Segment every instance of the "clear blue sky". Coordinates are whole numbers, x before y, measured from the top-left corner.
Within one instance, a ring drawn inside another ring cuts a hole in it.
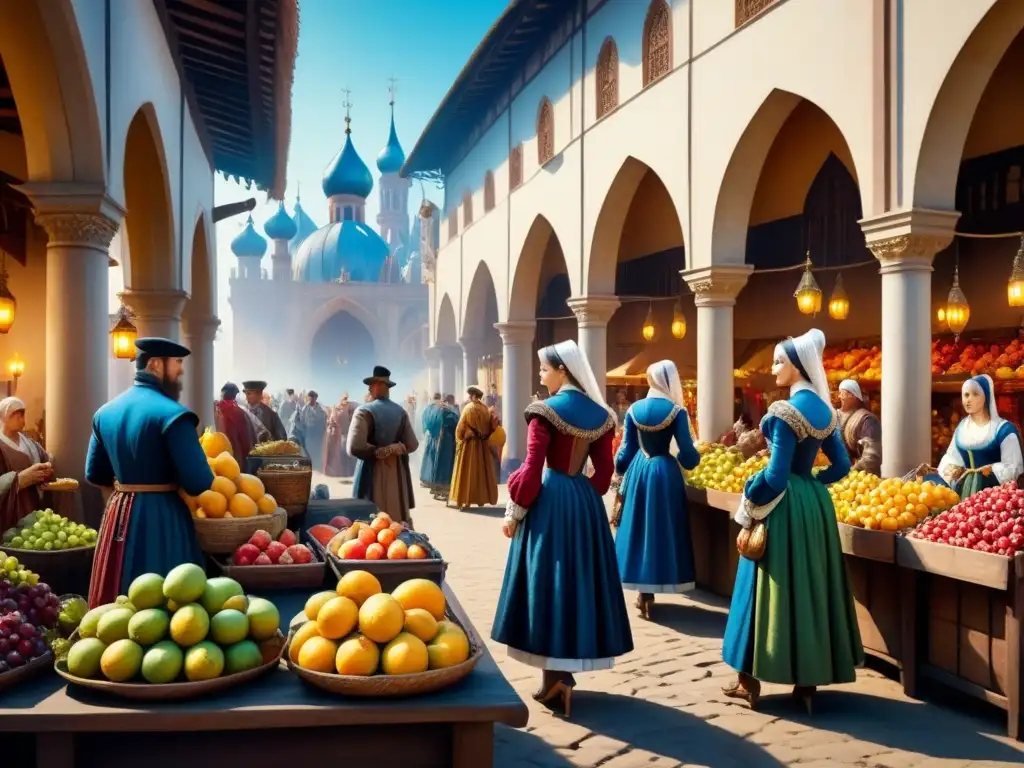
[[[351,89],[353,143],[376,178],[375,158],[386,142],[389,129],[388,78],[397,78],[396,123],[399,138],[408,156],[430,117],[479,42],[506,6],[508,0],[467,0],[451,3],[435,3],[422,0],[300,0],[300,32],[293,93],[292,131],[286,200],[290,212],[300,185],[303,209],[321,226],[327,221],[326,202],[320,187],[323,170],[344,144],[344,88]],[[221,222],[216,232],[218,267],[218,311],[222,324],[217,346],[217,382],[229,373],[232,332],[227,280],[234,261],[229,244],[244,224],[244,216]],[[215,188],[216,204],[242,200],[255,194],[218,176]],[[253,215],[258,225],[276,210],[276,203],[266,203],[264,194],[255,192],[258,205]],[[374,222],[378,209],[376,186],[367,204],[367,221]],[[418,208],[421,196],[417,182],[410,193],[411,215]],[[427,196],[440,204],[442,191],[427,185]]]

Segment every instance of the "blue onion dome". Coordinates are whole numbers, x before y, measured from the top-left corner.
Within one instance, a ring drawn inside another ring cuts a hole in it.
[[[353,195],[366,199],[373,189],[373,179],[368,168],[359,156],[351,140],[350,119],[346,117],[346,138],[344,146],[324,172],[322,183],[323,194],[328,198],[338,195]]]
[[[389,137],[387,143],[378,155],[376,163],[378,168],[382,174],[394,173],[398,173],[401,169],[405,162],[406,156],[402,147],[398,139],[395,126],[394,116],[392,113]]]
[[[295,221],[288,214],[285,208],[283,201],[280,201],[278,210],[264,223],[264,231],[271,240],[280,240],[289,241],[296,236],[298,230]]]
[[[378,233],[364,223],[353,220],[342,220],[324,226],[305,239],[296,252],[293,265],[293,280],[320,283],[337,281],[345,272],[351,282],[380,282],[390,251],[388,245]]]
[[[289,250],[294,254],[302,243],[311,235],[317,231],[318,227],[315,222],[304,210],[301,205],[297,196],[292,216],[297,230],[289,245]]]
[[[262,257],[265,253],[267,249],[267,240],[255,230],[253,220],[250,214],[246,226],[241,233],[232,240],[231,249],[235,256],[240,257]]]

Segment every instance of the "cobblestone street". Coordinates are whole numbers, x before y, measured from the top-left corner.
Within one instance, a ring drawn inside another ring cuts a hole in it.
[[[724,697],[719,690],[733,677],[719,655],[727,607],[723,600],[698,592],[689,597],[659,597],[653,623],[631,616],[635,650],[609,671],[579,675],[570,722],[554,716],[529,696],[539,683],[539,671],[506,658],[504,647],[487,642],[504,674],[530,708],[530,724],[522,731],[498,725],[494,765],[502,767],[602,766],[612,768],[695,766],[765,768],[787,765],[861,766],[887,768],[1024,765],[1024,748],[1004,737],[1005,718],[1000,711],[976,708],[967,714],[944,705],[905,699],[899,684],[870,669],[860,670],[857,684],[826,689],[816,697],[813,718],[791,704],[788,689],[766,686],[758,713]],[[448,579],[481,635],[488,638],[501,583],[508,544],[499,527],[504,509],[485,509],[464,513],[448,509],[420,491],[414,518],[418,529],[428,534],[449,562]],[[350,486],[331,482],[333,497],[350,496]],[[636,594],[626,593],[630,607]]]

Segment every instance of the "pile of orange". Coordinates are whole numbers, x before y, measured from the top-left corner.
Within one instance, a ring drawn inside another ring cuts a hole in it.
[[[242,473],[236,459],[226,449],[213,454],[227,442],[227,436],[208,430],[200,440],[211,469],[215,476],[210,488],[196,497],[186,497],[186,501],[194,518],[243,518],[272,514],[278,506],[274,497],[266,493],[263,483],[258,477]]]
[[[856,499],[856,504],[843,521],[847,524],[869,529],[893,532],[912,529],[931,515],[959,503],[959,495],[950,488],[927,481],[914,480],[906,482],[899,478],[889,478]]]

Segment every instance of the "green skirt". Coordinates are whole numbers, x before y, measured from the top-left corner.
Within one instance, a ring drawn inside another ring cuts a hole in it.
[[[764,682],[789,685],[814,686],[852,682],[856,679],[855,668],[865,662],[854,605],[842,553],[833,505],[825,486],[814,478],[791,476],[785,497],[767,518],[767,551],[758,563],[740,558],[723,647],[723,658],[729,665]]]

